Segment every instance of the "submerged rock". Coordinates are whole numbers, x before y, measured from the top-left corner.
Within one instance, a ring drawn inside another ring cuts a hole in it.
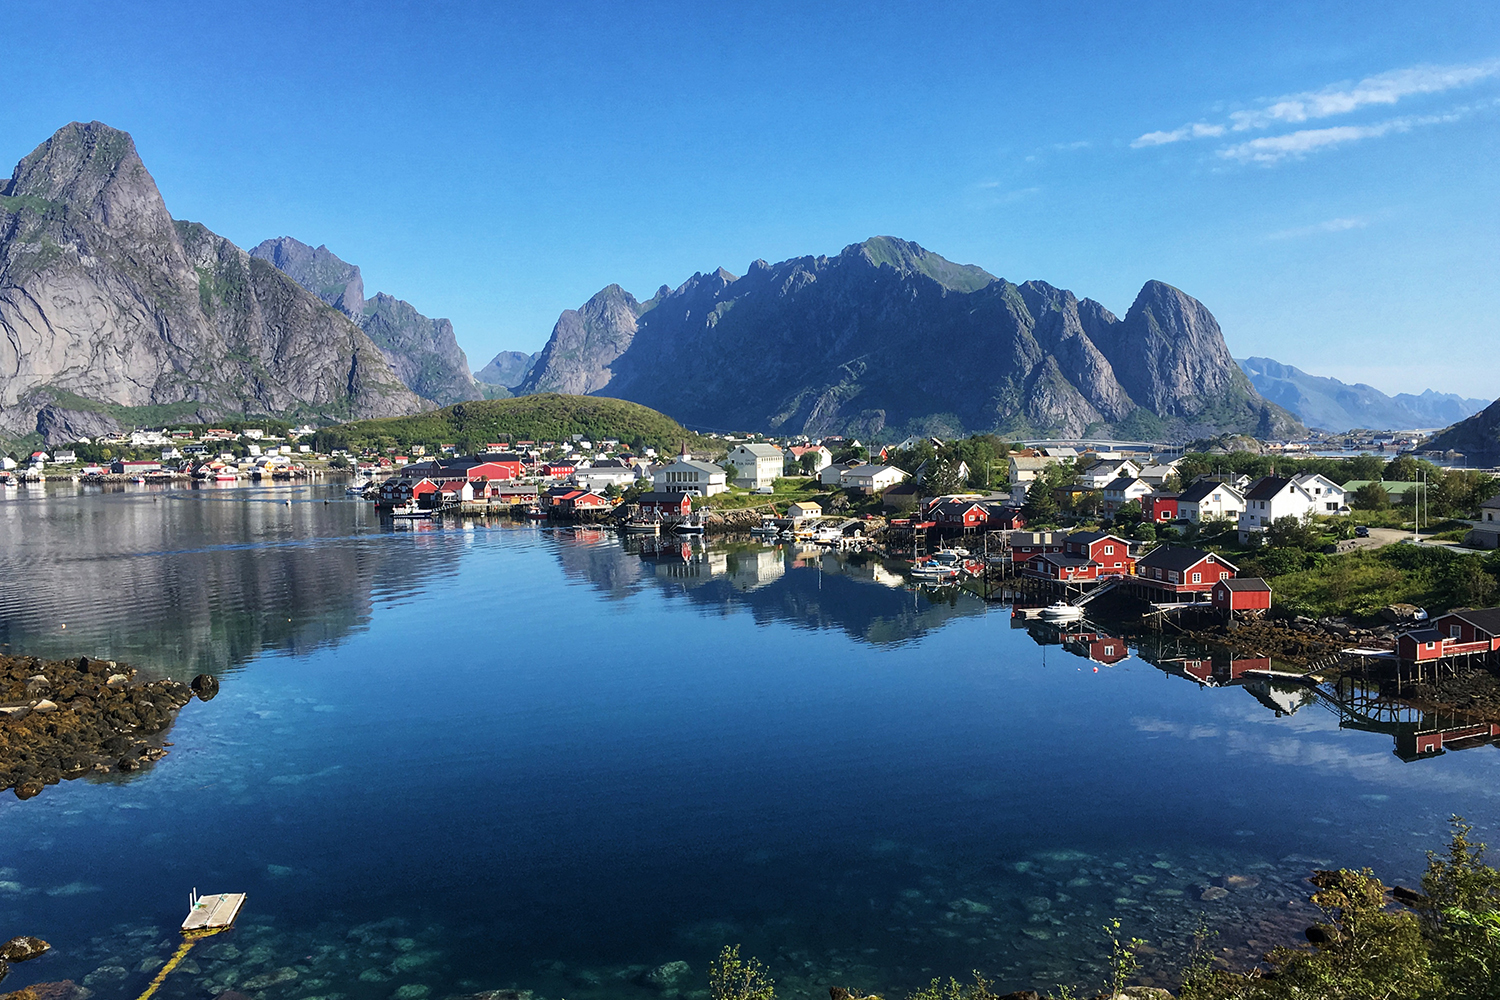
[[[658,989],[664,991],[678,988],[681,981],[690,977],[692,973],[691,967],[684,961],[679,960],[665,963],[647,972],[643,978],[645,983]]]
[[[219,681],[215,676],[207,674],[200,674],[193,679],[190,685],[191,689],[200,700],[205,702],[213,699],[219,691],[220,685]]]
[[[1200,899],[1204,901],[1216,901],[1224,899],[1230,894],[1228,889],[1218,886],[1209,886],[1203,890]]]

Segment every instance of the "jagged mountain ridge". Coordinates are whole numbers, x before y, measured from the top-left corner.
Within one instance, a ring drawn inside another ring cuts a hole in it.
[[[1099,304],[1037,280],[1015,285],[972,265],[957,265],[909,241],[877,236],[831,257],[800,257],[772,265],[757,259],[742,278],[718,268],[641,302],[617,285],[608,285],[580,308],[563,312],[541,356],[516,391],[592,393],[637,401],[701,429],[871,436],[921,432],[947,435],[984,430],[1068,436],[1114,430],[1125,436],[1160,435],[1188,438],[1230,430],[1281,436],[1302,431],[1294,417],[1259,396],[1229,355],[1216,320],[1197,300],[1161,282],[1148,282],[1123,320]]]
[[[288,236],[265,240],[250,251],[251,256],[268,261],[317,296],[355,321],[382,351],[403,383],[418,395],[443,405],[482,398],[484,393],[469,370],[467,357],[458,343],[450,320],[427,318],[408,302],[382,292],[366,300],[360,267],[343,261],[322,245],[315,248]]]
[[[228,414],[262,414],[331,419],[413,413],[425,404],[404,386],[364,331],[283,274],[198,224],[173,220],[128,134],[98,122],[67,124],[20,162],[0,193],[0,432],[16,436],[83,425],[109,426],[108,407],[170,407],[179,419],[211,420]]]
[[[1391,397],[1366,384],[1347,384],[1337,379],[1311,375],[1295,367],[1262,357],[1252,357],[1237,362],[1263,396],[1294,413],[1309,425],[1336,432],[1357,428],[1380,429],[1410,429],[1422,427],[1443,427],[1473,415],[1487,405],[1486,401],[1426,390],[1421,395],[1403,394]]]

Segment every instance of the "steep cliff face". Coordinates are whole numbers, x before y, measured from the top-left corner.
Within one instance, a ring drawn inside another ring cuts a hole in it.
[[[636,333],[638,318],[655,303],[643,304],[613,283],[599,292],[578,310],[567,310],[562,313],[545,348],[519,388],[522,393],[552,392],[567,394],[587,394],[603,388],[613,378],[611,364],[630,347]]]
[[[1098,304],[1038,280],[1015,286],[972,265],[954,264],[910,242],[881,236],[849,247],[836,257],[804,257],[773,264],[756,260],[742,278],[717,269],[640,304],[616,285],[603,290],[581,310],[563,313],[547,346],[519,391],[591,392],[641,402],[699,429],[757,429],[779,433],[952,434],[983,430],[1075,436],[1112,429],[1199,437],[1205,427],[1272,434],[1299,430],[1294,418],[1260,398],[1230,358],[1217,324],[1202,304],[1165,284],[1150,282],[1123,321]]]
[[[357,323],[384,354],[402,383],[418,395],[443,405],[480,398],[484,395],[469,370],[467,357],[459,346],[450,320],[431,319],[419,313],[412,304],[381,292],[366,300],[359,266],[344,262],[324,246],[313,248],[288,236],[262,242],[250,251],[252,256],[268,262]]]
[[[9,426],[24,425],[39,416],[49,387],[95,403],[128,406],[187,404],[205,418],[228,413],[277,414],[335,418],[409,413],[424,405],[401,384],[370,340],[354,325],[279,272],[196,224],[172,220],[129,135],[96,122],[66,126],[21,162],[0,192],[0,403]]]

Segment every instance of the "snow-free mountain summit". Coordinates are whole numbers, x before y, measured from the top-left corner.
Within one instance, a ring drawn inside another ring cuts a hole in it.
[[[112,426],[120,408],[161,407],[178,419],[211,419],[234,414],[273,414],[329,420],[405,414],[430,406],[404,386],[380,350],[359,327],[285,275],[196,223],[172,219],[129,134],[94,121],[68,124],[21,161],[0,189],[0,436],[22,436],[39,430],[50,439],[68,440]]]
[[[518,392],[594,393],[643,403],[700,430],[751,429],[784,434],[883,436],[913,432],[949,435],[977,431],[1074,436],[1112,432],[1122,437],[1193,437],[1232,431],[1279,437],[1304,430],[1294,416],[1261,397],[1231,358],[1218,323],[1202,302],[1160,281],[1147,282],[1122,320],[1098,303],[1038,280],[1015,285],[972,265],[956,264],[905,240],[879,236],[848,247],[835,257],[800,257],[773,265],[757,259],[742,278],[718,268],[641,302],[617,285],[609,285],[577,310],[566,310]]]

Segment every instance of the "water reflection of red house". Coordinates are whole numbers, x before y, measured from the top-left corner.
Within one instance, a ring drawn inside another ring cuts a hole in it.
[[[1247,672],[1268,672],[1271,668],[1270,657],[1236,657],[1226,656],[1201,658],[1187,657],[1163,659],[1157,665],[1170,671],[1174,668],[1190,679],[1207,686],[1220,686],[1240,681]]]
[[[1102,665],[1111,666],[1129,657],[1129,651],[1124,639],[1089,631],[1063,632],[1060,639],[1065,649]]]
[[[1427,756],[1435,756],[1451,750],[1463,750],[1491,743],[1500,735],[1500,722],[1484,721],[1451,725],[1446,728],[1427,730],[1420,726],[1413,732],[1397,732],[1395,754],[1407,762]]]

